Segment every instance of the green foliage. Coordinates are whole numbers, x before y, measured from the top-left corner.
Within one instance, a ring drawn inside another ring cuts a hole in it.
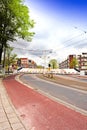
[[[38,70],[39,69],[42,69],[44,67],[40,65],[37,65]]]
[[[51,59],[53,60],[50,60],[49,64],[50,64],[52,69],[57,69],[58,67],[58,63],[56,59]]]
[[[34,21],[30,19],[28,7],[27,6],[23,4],[23,0],[0,0],[0,62],[1,64],[1,60],[3,49],[3,47],[7,48],[7,42],[9,41],[13,41],[17,38],[15,37],[19,37],[29,41],[31,41],[34,34],[34,32],[30,32],[30,29],[34,27]]]
[[[34,21],[30,19],[28,7],[24,5],[22,0],[12,0],[11,4],[9,4],[9,6],[12,12],[13,15],[14,13],[14,18],[12,20],[15,25],[15,30],[16,28],[15,32],[16,30],[16,35],[17,35],[24,39],[31,41],[31,37],[35,34],[33,32],[29,32],[30,29],[34,27]]]
[[[13,54],[13,48],[9,46],[8,46],[6,50],[6,56],[5,61],[5,65],[8,67],[16,62],[17,55],[15,54]]]
[[[70,68],[76,68],[77,65],[78,67],[78,60],[75,58],[74,57],[70,63]]]

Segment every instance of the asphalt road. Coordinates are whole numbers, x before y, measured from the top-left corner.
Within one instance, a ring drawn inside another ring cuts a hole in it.
[[[20,76],[21,81],[22,81],[26,83],[33,88],[38,91],[40,90],[41,91],[45,93],[46,95],[51,96],[55,99],[62,100],[62,101],[71,105],[74,107],[76,107],[76,109],[80,109],[87,112],[87,91],[83,91],[75,89],[72,89],[66,86],[62,85],[54,84],[56,83],[47,82],[38,78],[34,75],[30,75],[27,74],[23,75],[21,78]]]

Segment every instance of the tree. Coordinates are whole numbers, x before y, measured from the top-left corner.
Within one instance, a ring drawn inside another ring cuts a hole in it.
[[[43,69],[43,66],[39,65],[37,65],[38,70],[39,69]]]
[[[10,65],[14,64],[16,61],[17,55],[12,53],[13,52],[13,48],[9,46],[8,46],[6,50],[5,62],[5,66],[7,69],[9,74],[9,69]]]
[[[70,68],[77,68],[78,64],[78,60],[74,57],[71,61],[70,64]]]
[[[49,64],[50,64],[52,69],[57,69],[58,68],[58,64],[56,59],[51,59],[53,60],[50,60]]]
[[[30,19],[28,7],[23,4],[23,0],[0,0],[0,64],[1,62],[2,55],[3,49],[3,48],[7,48],[7,45],[8,41],[12,41],[16,40],[17,37],[19,37],[29,41],[31,41],[34,34],[34,32],[30,32],[30,29],[34,27],[34,21]]]

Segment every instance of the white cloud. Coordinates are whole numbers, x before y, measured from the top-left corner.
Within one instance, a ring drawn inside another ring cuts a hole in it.
[[[26,49],[24,50],[20,50],[20,51],[16,49],[16,51],[20,57],[27,57],[35,60],[39,65],[40,62],[40,64],[44,63],[44,60],[39,57],[37,49],[45,50],[52,49],[54,53],[50,54],[50,58],[54,58],[60,61],[61,61],[66,58],[70,54],[78,54],[85,51],[87,52],[87,48],[86,50],[84,45],[83,48],[79,48],[83,46],[79,46],[84,44],[78,41],[81,40],[82,40],[83,43],[83,39],[87,38],[87,37],[85,34],[80,36],[77,36],[85,32],[83,32],[79,30],[74,28],[74,26],[68,25],[69,23],[65,24],[63,20],[62,22],[57,19],[54,19],[49,16],[46,15],[41,12],[36,11],[38,10],[34,10],[31,6],[30,9],[30,16],[36,23],[34,29],[31,29],[36,33],[31,43],[25,41],[20,39],[18,41],[20,44],[15,47],[21,47]],[[31,50],[36,50],[36,54],[35,56],[35,52],[31,51],[28,51],[28,49]],[[75,46],[75,42],[77,41],[76,45],[78,46],[76,48]],[[43,56],[41,57],[44,57],[44,53]]]

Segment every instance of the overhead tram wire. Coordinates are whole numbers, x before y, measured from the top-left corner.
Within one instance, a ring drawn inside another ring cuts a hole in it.
[[[83,35],[85,33],[81,33],[80,35],[75,36],[70,39],[63,42],[64,43],[69,42],[74,39]]]
[[[87,40],[87,39],[83,39],[85,40],[82,40],[75,42],[72,44],[70,44],[61,48],[57,49],[58,50],[66,49],[67,47],[75,45],[74,46],[74,47],[78,47],[78,45],[86,45],[87,43],[87,42],[80,43],[82,42],[80,41],[84,41]],[[76,44],[77,43],[79,44]],[[81,48],[82,48],[82,47],[81,46]]]
[[[86,34],[87,34],[87,31],[79,28],[78,27],[74,27],[74,28],[83,32]]]
[[[48,50],[43,49],[45,50],[35,49],[29,49],[17,47],[11,46],[12,47],[16,49],[26,50],[26,51],[39,53],[42,52],[42,53],[44,52],[47,53],[45,52],[52,53],[52,49],[46,49]]]
[[[86,33],[81,33],[80,35],[72,37],[72,38],[62,43],[67,43],[67,42],[71,43],[61,48],[56,49],[55,51],[60,50],[64,48],[66,48],[73,45],[77,43],[80,43],[82,41],[87,40],[87,39],[85,39],[72,43],[74,41],[71,41],[83,35],[84,34]],[[54,53],[50,51],[52,51],[52,49],[46,50],[42,50],[38,49],[34,50],[32,49],[30,50],[25,48],[15,47],[11,46],[14,47],[12,48],[24,50],[37,53],[39,53],[43,52],[41,53],[46,52],[44,53],[49,52],[50,54],[50,52],[52,53]]]
[[[32,49],[29,49],[17,47],[11,46],[12,47],[16,49],[26,50],[27,51],[39,53],[40,52],[48,52],[52,53],[52,49],[46,50],[34,49],[36,50]],[[78,41],[77,41],[72,44],[71,43],[61,48],[57,49],[58,50],[71,46],[72,46],[77,43],[79,44],[83,44],[79,42],[81,42],[87,40],[87,39],[83,39]],[[73,42],[72,40],[71,42]],[[69,41],[69,40],[68,39],[68,41]],[[65,43],[65,42],[64,41],[64,43]]]
[[[84,39],[73,43],[73,41],[71,41],[76,39],[74,38],[76,38],[83,35],[84,33],[81,34],[70,39],[62,43],[67,43],[67,42],[71,43],[63,47],[56,49],[55,51],[63,49],[73,45],[82,41],[87,40],[87,39]]]
[[[58,49],[63,49],[67,47],[75,45],[76,46],[77,46],[76,42],[77,43],[79,44],[77,45],[83,44],[81,42],[85,43],[83,41],[87,40],[87,39],[84,39],[82,40],[77,41],[72,44],[71,43],[63,47],[64,48],[60,48]],[[72,40],[72,42],[73,42],[73,41]]]

